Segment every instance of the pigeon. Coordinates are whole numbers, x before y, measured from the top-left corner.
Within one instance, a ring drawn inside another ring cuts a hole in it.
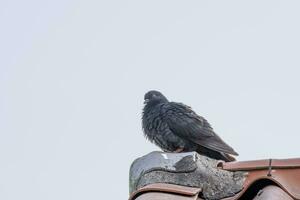
[[[151,142],[155,144],[166,152],[171,152],[175,153],[195,151],[200,154],[217,160],[222,160],[226,162],[236,161],[232,155],[238,156],[238,153],[221,139],[214,131],[208,121],[204,118],[198,115],[188,106],[182,103],[170,102],[160,91],[151,90],[144,95],[144,106],[142,116],[142,126],[145,137]]]

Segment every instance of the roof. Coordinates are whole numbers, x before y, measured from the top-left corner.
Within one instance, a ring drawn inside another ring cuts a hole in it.
[[[248,161],[233,162],[225,163],[223,162],[219,163],[218,167],[224,170],[231,171],[240,171],[247,172],[246,180],[244,181],[243,188],[240,192],[233,196],[223,199],[226,200],[251,199],[271,199],[275,200],[279,198],[283,200],[296,199],[300,199],[300,158],[294,158],[292,159],[271,159]],[[133,193],[129,199],[142,200],[155,199],[154,196],[158,197],[167,196],[161,199],[187,200],[190,199],[201,199],[201,192],[203,188],[198,188],[162,183],[154,183],[146,186]]]

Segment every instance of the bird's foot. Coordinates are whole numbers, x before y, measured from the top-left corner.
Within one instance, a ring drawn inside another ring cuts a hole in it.
[[[175,150],[174,153],[179,153],[183,151],[185,149],[183,148],[179,148]]]

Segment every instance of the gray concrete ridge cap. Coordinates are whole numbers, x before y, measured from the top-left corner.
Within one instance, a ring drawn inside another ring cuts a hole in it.
[[[218,161],[198,154],[196,152],[178,153],[168,153],[155,151],[137,159],[132,164],[130,170],[130,178],[129,189],[131,193],[144,186],[154,183],[168,183],[185,186],[198,187],[202,189],[203,196],[207,199],[218,199],[232,196],[242,190],[245,177],[244,173],[238,172],[230,172],[217,168]]]

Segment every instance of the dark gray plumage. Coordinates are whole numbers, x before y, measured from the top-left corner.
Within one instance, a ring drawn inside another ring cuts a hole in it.
[[[145,136],[152,142],[159,146],[163,151],[170,152],[183,152],[194,151],[212,158],[227,161],[233,161],[236,159],[228,154],[239,155],[235,151],[220,138],[213,130],[213,129],[206,119],[198,115],[189,107],[181,103],[169,102],[166,97],[157,91],[150,91],[145,94],[144,100],[145,105],[143,110],[142,123]]]

